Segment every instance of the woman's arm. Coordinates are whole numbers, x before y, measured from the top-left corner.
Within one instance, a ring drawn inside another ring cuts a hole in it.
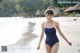
[[[42,23],[41,26],[42,31],[41,34],[39,44],[37,48],[38,49],[40,49],[40,45],[44,36],[44,23]]]
[[[63,34],[61,30],[58,22],[56,22],[57,27],[56,25],[56,27],[61,37],[70,45],[72,45],[67,39],[64,34]]]

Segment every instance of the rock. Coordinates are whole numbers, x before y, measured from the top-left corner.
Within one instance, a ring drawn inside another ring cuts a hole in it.
[[[77,21],[77,19],[74,19],[74,21]]]

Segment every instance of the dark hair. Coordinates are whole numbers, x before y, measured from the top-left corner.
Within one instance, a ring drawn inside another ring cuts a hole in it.
[[[45,11],[45,15],[46,14],[54,15],[53,10],[49,9]]]

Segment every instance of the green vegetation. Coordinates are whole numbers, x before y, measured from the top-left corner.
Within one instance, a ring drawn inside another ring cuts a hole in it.
[[[42,10],[43,8],[43,0],[0,0],[1,4],[0,2],[0,16],[17,16],[25,14],[35,15],[36,10],[38,9]]]
[[[38,9],[42,12],[44,12],[47,7],[50,6],[55,6],[60,7],[61,11],[62,11],[67,7],[71,5],[73,5],[77,3],[78,2],[74,3],[70,4],[72,3],[70,3],[66,5],[65,3],[59,3],[59,1],[68,1],[69,3],[69,0],[5,0],[0,0],[0,17],[7,16],[35,16],[36,12]],[[80,0],[74,0],[75,1],[79,1],[80,3]],[[70,1],[74,1],[72,0],[70,0]]]

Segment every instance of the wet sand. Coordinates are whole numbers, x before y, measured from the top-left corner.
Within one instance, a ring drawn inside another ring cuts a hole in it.
[[[44,18],[23,18],[25,19],[21,18],[16,18],[18,19],[14,18],[16,19],[11,18],[13,19],[8,19],[8,21],[4,22],[5,20],[1,22],[0,21],[0,25],[1,23],[5,23],[9,24],[9,26],[7,26],[6,28],[5,24],[3,25],[4,27],[2,30],[7,28],[8,27],[8,29],[11,27],[12,31],[13,29],[12,28],[14,28],[14,32],[16,29],[17,31],[16,32],[13,37],[13,34],[12,37],[15,38],[17,39],[8,39],[11,40],[10,42],[6,44],[7,43],[3,44],[8,46],[8,51],[5,53],[46,53],[45,46],[45,42],[44,44],[45,40],[45,35],[44,38],[41,44],[41,49],[39,50],[36,49],[39,41],[41,30],[41,23],[47,20]],[[64,33],[67,38],[67,39],[71,41],[73,45],[71,46],[70,46],[61,38],[57,31],[57,34],[60,41],[60,45],[58,53],[80,53],[80,17],[62,17],[64,18],[61,17],[57,18],[59,17],[56,18],[52,18],[55,20],[59,22],[60,23],[60,27],[63,33]],[[12,36],[8,36],[5,40],[10,37]],[[19,33],[20,34],[16,34],[18,31]],[[14,25],[14,27],[12,27],[11,26],[12,25]],[[1,34],[5,36],[7,35],[3,34]],[[4,53],[5,52],[0,52],[0,53]],[[76,19],[75,21],[73,20]],[[3,30],[2,32],[4,32]],[[8,31],[4,31],[6,32]],[[8,32],[10,34],[9,32],[11,31]]]

